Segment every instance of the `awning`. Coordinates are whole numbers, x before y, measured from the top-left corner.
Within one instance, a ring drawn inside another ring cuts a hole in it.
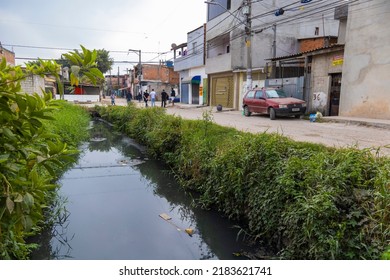
[[[189,77],[187,77],[182,79],[181,83],[187,83],[196,84],[200,84],[201,82],[201,76],[199,75],[195,76],[191,77],[193,78]]]
[[[199,75],[195,76],[194,76],[191,81],[192,84],[200,84],[201,82],[201,76]]]

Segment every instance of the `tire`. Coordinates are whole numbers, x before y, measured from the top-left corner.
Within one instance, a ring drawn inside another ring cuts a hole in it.
[[[245,106],[244,109],[244,114],[247,118],[248,117],[251,115],[251,111],[250,113],[248,106]]]
[[[294,115],[294,116],[296,119],[300,119],[301,117],[301,115],[299,113],[298,115]]]
[[[270,108],[269,111],[270,118],[271,120],[275,120],[276,118],[276,113],[274,109],[275,108]]]

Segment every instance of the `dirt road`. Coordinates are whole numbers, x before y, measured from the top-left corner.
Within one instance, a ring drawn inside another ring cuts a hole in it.
[[[254,115],[247,117],[243,116],[240,111],[227,111],[217,112],[215,108],[205,107],[200,108],[176,106],[167,106],[167,113],[177,115],[187,119],[202,119],[202,115],[203,111],[210,111],[215,122],[221,125],[233,127],[239,130],[255,133],[270,132],[275,132],[288,137],[297,141],[301,141],[319,143],[333,147],[344,147],[355,146],[359,148],[380,148],[380,155],[385,155],[390,156],[390,130],[387,126],[379,127],[375,127],[346,123],[322,122],[312,122],[303,119],[287,118],[281,118],[274,120],[270,120],[268,116]],[[384,147],[388,144],[388,148]]]
[[[275,120],[270,120],[268,116],[264,116],[255,114],[249,117],[244,117],[240,111],[232,111],[224,110],[220,113],[213,107],[202,107],[198,108],[190,105],[177,104],[173,107],[169,104],[166,108],[168,114],[173,114],[186,119],[203,119],[202,115],[204,111],[211,112],[215,123],[225,126],[233,127],[239,130],[255,133],[271,132],[275,132],[288,137],[294,140],[322,144],[332,147],[349,147],[353,146],[361,149],[368,148],[379,149],[379,155],[390,156],[390,120],[377,120],[346,118],[340,120],[344,122],[312,122],[303,119],[287,118],[278,118]],[[118,98],[118,105],[126,106],[126,100]],[[140,107],[144,107],[143,103],[133,102]],[[156,102],[156,106],[160,106],[160,102]],[[370,126],[374,124],[378,126]]]

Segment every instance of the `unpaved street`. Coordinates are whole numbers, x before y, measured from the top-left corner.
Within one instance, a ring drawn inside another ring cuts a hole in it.
[[[240,130],[254,133],[271,132],[275,132],[291,138],[297,141],[302,141],[318,143],[333,147],[337,147],[356,146],[360,148],[376,148],[381,147],[380,152],[381,155],[390,155],[390,130],[388,125],[390,121],[383,121],[384,127],[375,127],[346,123],[324,122],[315,122],[313,123],[303,119],[285,118],[281,118],[271,121],[268,116],[254,115],[247,117],[243,116],[240,111],[226,111],[218,112],[213,108],[208,107],[198,108],[194,108],[175,106],[167,106],[167,113],[177,115],[187,119],[202,119],[202,115],[203,111],[210,111],[215,122],[221,125],[233,127]],[[389,148],[383,147],[389,144]]]

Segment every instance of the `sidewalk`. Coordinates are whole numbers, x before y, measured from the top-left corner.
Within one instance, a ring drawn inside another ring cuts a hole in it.
[[[328,117],[323,117],[322,121],[331,122],[342,123],[349,124],[367,126],[381,128],[386,129],[390,129],[390,120],[380,119],[361,118],[355,117],[334,116],[330,116]]]

